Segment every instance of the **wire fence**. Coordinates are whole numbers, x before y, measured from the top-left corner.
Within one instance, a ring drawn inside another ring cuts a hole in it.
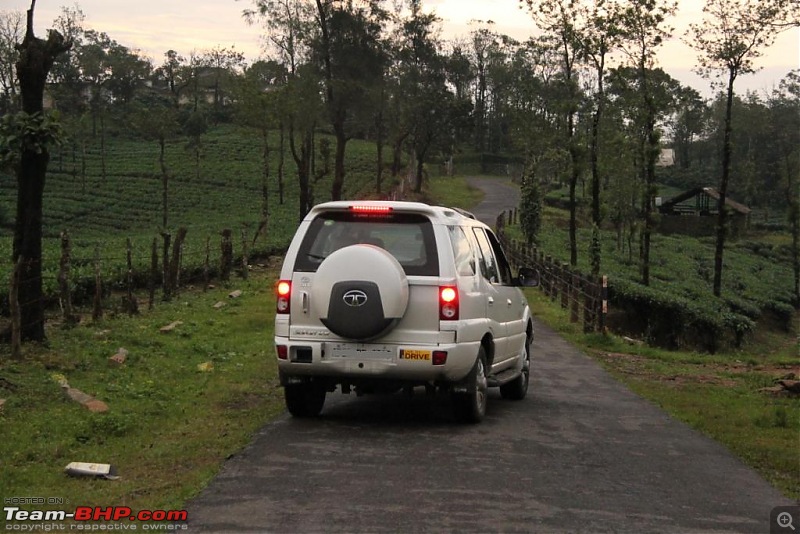
[[[21,256],[13,267],[7,293],[0,295],[0,332],[7,331],[6,340],[12,342],[12,353],[21,333],[44,327],[44,318],[56,325],[71,326],[89,317],[99,321],[106,313],[135,315],[143,308],[151,309],[160,301],[173,300],[186,288],[208,289],[215,280],[225,282],[236,276],[246,280],[254,264],[283,251],[280,246],[255,248],[259,230],[252,225],[241,225],[237,232],[230,228],[207,233],[205,239],[186,240],[189,231],[182,227],[173,235],[165,232],[153,237],[147,249],[129,238],[117,252],[97,242],[92,255],[87,256],[85,245],[79,255],[73,254],[73,240],[67,232],[61,233],[60,254],[56,268]],[[593,279],[554,259],[532,245],[507,237],[506,227],[517,224],[517,209],[500,213],[497,219],[497,232],[513,266],[535,268],[540,274],[540,289],[553,301],[559,301],[562,308],[569,309],[571,322],[583,321],[585,332],[604,331],[607,310],[607,276]]]
[[[212,222],[191,226],[191,232],[180,227],[174,235],[163,232],[154,236],[149,243],[140,239],[96,239],[84,236],[74,239],[65,232],[61,232],[58,250],[49,250],[45,261],[21,258],[10,270],[0,269],[0,342],[12,342],[12,354],[19,354],[20,334],[44,328],[45,318],[51,326],[71,326],[91,317],[97,320],[108,314],[121,313],[135,315],[144,307],[151,309],[159,302],[173,300],[185,289],[210,289],[216,281],[227,282],[234,278],[247,279],[251,271],[269,268],[270,257],[283,256],[298,221],[286,217],[269,219],[269,231],[265,219],[224,223],[229,227],[221,229]],[[405,193],[402,183],[390,190],[384,197],[394,200],[404,199]],[[354,198],[362,198],[367,185],[362,184],[347,194]],[[41,287],[41,291],[31,291],[30,287]]]
[[[165,232],[153,237],[148,251],[135,245],[129,237],[120,253],[114,253],[105,245],[106,254],[101,255],[101,244],[96,243],[93,256],[79,255],[73,255],[73,240],[66,231],[61,234],[59,259],[54,270],[52,259],[44,266],[41,261],[20,256],[12,267],[7,293],[0,295],[0,332],[6,331],[5,340],[11,342],[13,355],[18,355],[20,339],[44,328],[45,317],[51,324],[71,326],[91,317],[96,322],[109,312],[135,315],[143,308],[151,309],[160,301],[170,301],[187,288],[209,289],[215,281],[227,282],[235,277],[247,279],[252,268],[266,267],[266,258],[282,251],[281,247],[255,248],[255,229],[243,225],[238,231],[227,228],[206,237],[203,246],[186,246],[187,228],[179,228],[175,234]]]
[[[569,309],[571,322],[576,323],[582,321],[584,332],[604,332],[606,327],[606,318],[608,311],[608,276],[591,277],[571,268],[567,263],[560,262],[533,245],[507,236],[506,227],[517,225],[518,209],[506,210],[498,215],[496,222],[497,233],[512,265],[516,267],[528,267],[538,271],[540,282],[538,288],[554,302],[559,302],[562,309]]]

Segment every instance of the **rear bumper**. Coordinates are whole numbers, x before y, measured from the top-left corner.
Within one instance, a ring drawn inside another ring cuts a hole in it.
[[[287,346],[287,359],[277,359],[282,383],[313,378],[322,378],[336,382],[363,381],[372,379],[416,383],[454,383],[463,379],[472,370],[479,350],[480,342],[449,344],[413,345],[357,344],[360,350],[344,356],[337,355],[337,348],[341,343],[324,342],[292,341],[285,337],[275,336],[275,345]],[[401,351],[419,351],[423,354],[439,351],[447,352],[446,364],[433,365],[432,359],[401,359]]]

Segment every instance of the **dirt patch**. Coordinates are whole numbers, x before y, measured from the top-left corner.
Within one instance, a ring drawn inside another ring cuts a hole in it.
[[[700,372],[689,372],[664,374],[653,369],[653,360],[639,355],[620,353],[611,353],[603,352],[596,355],[616,371],[631,376],[676,387],[699,384],[704,385],[711,385],[723,387],[734,387],[738,385],[738,381],[729,377],[720,376],[716,374],[729,372],[725,365],[709,366],[704,364],[695,366]]]
[[[723,387],[736,387],[739,383],[735,380],[718,376],[699,374],[701,375],[685,374],[684,375],[664,376],[659,378],[661,382],[679,387],[698,384],[705,385],[711,385]]]

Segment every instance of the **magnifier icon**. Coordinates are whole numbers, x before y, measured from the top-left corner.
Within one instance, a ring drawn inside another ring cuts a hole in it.
[[[793,518],[791,514],[787,512],[781,512],[777,517],[777,523],[779,527],[784,528],[789,528],[793,531],[795,531],[795,527],[793,525]]]

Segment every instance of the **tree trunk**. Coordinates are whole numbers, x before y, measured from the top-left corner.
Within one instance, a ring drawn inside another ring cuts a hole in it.
[[[655,113],[651,111],[647,126],[648,136],[648,142],[646,147],[645,170],[645,183],[643,199],[643,207],[644,213],[642,235],[642,250],[641,254],[642,264],[642,284],[649,287],[650,275],[650,259],[651,237],[653,225],[652,210],[653,212],[653,200],[655,184],[655,166],[658,155],[659,144],[658,143],[658,135],[655,129]]]
[[[159,160],[162,177],[162,229],[166,231],[168,223],[168,174],[165,162],[165,140],[162,136],[159,140],[159,146],[160,150],[159,155]]]
[[[402,151],[403,143],[410,133],[406,132],[396,138],[393,147],[393,156],[391,170],[391,174],[394,179],[399,174],[402,163]]]
[[[200,148],[199,135],[194,141],[195,170],[195,177],[199,184],[201,176],[200,175]]]
[[[269,183],[270,169],[269,160],[270,156],[269,135],[269,131],[266,127],[262,129],[263,152],[262,153],[263,166],[262,175],[262,200],[261,219],[253,238],[253,246],[261,233],[264,232],[266,238],[266,231],[269,219]]]
[[[570,263],[572,267],[577,266],[578,259],[577,252],[577,209],[576,190],[578,178],[577,166],[577,158],[573,155],[572,160],[573,167],[569,183],[569,209],[570,213],[569,220]],[[570,153],[575,152],[571,148]]]
[[[383,133],[383,92],[381,98],[381,107],[379,110],[375,120],[376,130],[376,149],[377,153],[376,174],[376,192],[381,195],[383,166],[383,148],[384,144]]]
[[[279,128],[279,152],[278,167],[277,171],[278,175],[278,183],[279,201],[280,205],[284,205],[284,178],[285,144],[285,129],[284,124],[281,120]]]
[[[644,171],[643,216],[641,263],[642,284],[649,287],[650,275],[650,256],[651,234],[653,225],[652,214],[655,180],[655,168],[659,153],[659,139],[656,127],[657,108],[652,95],[649,91],[649,81],[645,64],[643,59],[639,66],[640,77],[646,113],[645,128],[646,139],[642,140],[643,147],[642,151]]]
[[[577,249],[577,209],[576,192],[577,182],[579,178],[579,156],[574,137],[574,113],[570,111],[568,117],[568,143],[571,162],[571,173],[569,181],[569,208],[570,212],[569,227],[570,255],[570,265],[575,268],[578,262]]]
[[[44,341],[44,311],[42,299],[42,204],[49,153],[46,146],[23,146],[17,174],[18,197],[12,256],[14,264],[21,260],[18,295],[22,340]],[[65,40],[61,34],[53,30],[48,35],[47,41],[35,37],[33,28],[34,0],[27,14],[27,29],[23,42],[16,47],[20,54],[16,66],[22,98],[22,110],[30,116],[43,112],[43,93],[48,73],[56,57],[71,47],[71,42]]]
[[[101,169],[101,174],[104,184],[107,180],[106,162],[105,143],[105,125],[104,116],[102,108],[100,110],[100,135]]]
[[[599,153],[599,130],[602,117],[604,100],[604,91],[603,80],[604,62],[601,58],[597,71],[598,83],[598,90],[596,95],[597,101],[597,105],[592,121],[590,154],[592,178],[592,210],[593,232],[597,230],[597,238],[599,241],[599,233],[601,221],[600,190]],[[591,260],[593,277],[597,278],[600,274],[602,250],[600,246],[594,246],[594,240],[591,248],[592,256]]]
[[[718,297],[721,295],[722,275],[724,248],[727,230],[726,225],[727,221],[726,202],[727,190],[730,172],[731,150],[732,117],[733,87],[736,76],[735,71],[730,71],[727,93],[722,165],[722,173],[718,190],[719,195],[718,204],[718,213],[716,229],[716,241],[714,263],[713,294]]]
[[[18,286],[18,298],[20,313],[20,323],[22,330],[22,340],[42,341],[44,337],[44,311],[42,299],[42,268],[41,264],[42,250],[42,203],[46,172],[49,157],[46,151],[38,154],[31,150],[23,150],[17,184],[18,188],[17,211],[12,257],[15,264],[21,258]]]
[[[347,138],[345,134],[343,123],[334,125],[336,144],[335,150],[334,177],[331,192],[331,200],[336,201],[341,200],[345,176],[344,159],[345,161],[345,151],[347,142]]]
[[[293,124],[289,125],[289,141],[291,153],[297,168],[299,190],[299,220],[301,221],[309,211],[311,202],[310,181],[309,177],[310,169],[310,156],[308,149],[310,142],[310,134],[304,135],[299,144],[295,140],[295,134]],[[300,145],[298,150],[298,144]]]
[[[414,192],[421,193],[422,189],[423,180],[424,164],[424,152],[422,153],[416,153],[416,164],[415,183]]]

